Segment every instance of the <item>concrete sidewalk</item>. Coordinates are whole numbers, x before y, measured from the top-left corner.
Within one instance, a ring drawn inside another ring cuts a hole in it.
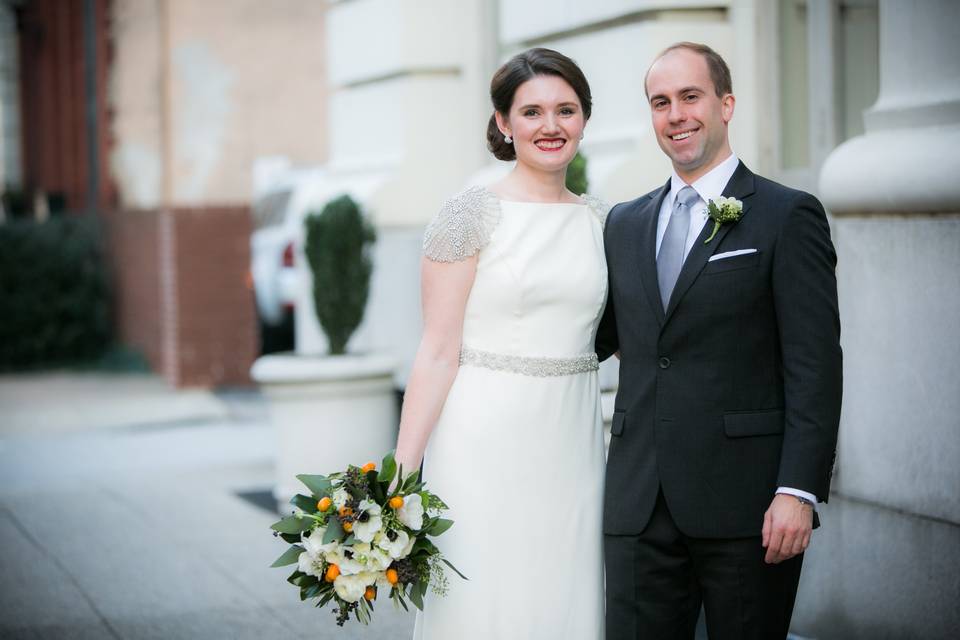
[[[272,481],[273,436],[262,399],[254,392],[215,394],[204,391],[173,391],[155,376],[55,375],[0,378],[0,638],[410,638],[414,616],[396,612],[384,602],[371,626],[336,627],[333,614],[300,602],[295,588],[284,582],[290,568],[270,569],[269,565],[286,547],[268,531],[275,516],[257,503],[269,504],[267,493]]]
[[[0,435],[19,433],[59,433],[95,429],[223,420],[229,417],[228,406],[210,391],[201,389],[174,390],[159,376],[151,374],[118,374],[54,372],[17,375],[0,375]]]

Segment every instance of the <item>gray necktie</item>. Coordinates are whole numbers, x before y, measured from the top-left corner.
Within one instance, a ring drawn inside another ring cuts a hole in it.
[[[662,240],[657,259],[658,280],[663,308],[666,309],[683,264],[684,258],[686,239],[688,232],[691,213],[690,209],[699,198],[698,193],[691,187],[685,186],[676,197],[665,234]]]

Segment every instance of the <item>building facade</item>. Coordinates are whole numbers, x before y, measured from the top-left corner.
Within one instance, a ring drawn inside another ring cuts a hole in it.
[[[371,302],[354,349],[389,351],[401,359],[397,382],[402,388],[419,338],[418,260],[422,228],[447,197],[470,184],[490,181],[510,168],[491,159],[484,149],[484,131],[491,109],[484,90],[495,68],[511,54],[535,45],[556,48],[580,62],[593,88],[594,112],[581,147],[589,161],[590,191],[612,202],[633,198],[664,182],[670,165],[656,145],[643,92],[643,74],[657,52],[679,40],[704,41],[730,62],[738,104],[730,133],[735,153],[756,172],[819,196],[828,208],[837,251],[846,381],[838,460],[830,503],[820,507],[824,527],[813,536],[795,612],[793,632],[809,638],[952,637],[960,627],[960,556],[951,551],[960,547],[960,388],[957,384],[960,343],[954,324],[960,312],[960,202],[955,145],[960,117],[960,47],[950,31],[960,18],[956,4],[947,0],[743,0],[713,1],[598,0],[590,3],[552,0],[441,3],[381,0],[331,2],[328,26],[332,179],[366,185],[356,191],[381,232]],[[324,343],[307,303],[298,305],[298,351],[322,352]],[[607,371],[604,383],[615,385],[615,371]]]

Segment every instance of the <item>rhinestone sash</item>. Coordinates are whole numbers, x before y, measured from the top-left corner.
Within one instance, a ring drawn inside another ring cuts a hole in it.
[[[499,371],[504,371],[528,376],[543,377],[562,376],[598,370],[599,366],[597,355],[593,353],[564,358],[516,356],[495,353],[463,347],[460,356],[460,365],[466,364]]]

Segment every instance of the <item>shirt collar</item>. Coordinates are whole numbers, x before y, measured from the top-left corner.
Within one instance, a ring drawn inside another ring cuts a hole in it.
[[[732,177],[739,165],[739,160],[734,152],[730,156],[690,185],[698,194],[703,202],[708,202],[721,196],[723,190]],[[674,170],[671,177],[671,187],[670,202],[674,200],[679,192],[686,184]]]

